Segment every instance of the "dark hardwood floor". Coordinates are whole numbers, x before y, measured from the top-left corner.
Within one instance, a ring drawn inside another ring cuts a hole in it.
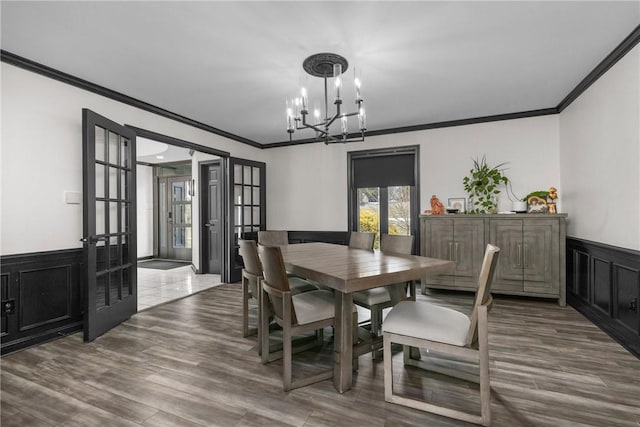
[[[3,357],[1,362],[1,423],[2,427],[35,425],[96,426],[278,426],[457,426],[463,423],[384,402],[382,361],[372,361],[370,355],[361,356],[352,391],[339,395],[329,380],[286,393],[282,391],[281,362],[262,365],[254,348],[256,338],[242,339],[240,286],[236,284],[216,287],[184,299],[144,311],[92,343],[84,344],[80,333]],[[552,302],[527,299],[497,298],[489,317],[493,426],[640,426],[640,361],[570,307],[560,307]],[[408,394],[426,393],[431,399],[449,401],[453,405],[467,405],[467,398],[477,405],[477,387],[463,382],[444,381],[441,377],[410,368],[403,370],[401,353],[394,356],[395,383]],[[331,362],[331,332],[326,330],[327,344],[323,351],[303,353],[294,358],[294,374],[313,369],[314,364]],[[427,298],[470,310],[470,294],[432,292]]]

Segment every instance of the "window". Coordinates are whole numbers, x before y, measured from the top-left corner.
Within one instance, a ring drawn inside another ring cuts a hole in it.
[[[384,150],[371,150],[349,153],[350,198],[349,205],[350,230],[365,232],[376,232],[375,248],[379,247],[380,233],[408,235],[417,235],[417,219],[419,206],[418,191],[418,146]]]

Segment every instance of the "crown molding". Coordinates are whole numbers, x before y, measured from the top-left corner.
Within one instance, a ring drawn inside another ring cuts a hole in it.
[[[256,148],[265,149],[300,145],[320,142],[313,138],[291,141],[283,141],[263,144],[216,128],[115,91],[79,78],[25,58],[4,50],[0,50],[0,60],[4,62],[86,90],[170,119],[249,145]],[[556,114],[560,113],[584,92],[588,88],[640,42],[640,24],[608,55],[555,107],[519,112],[439,122],[369,131],[365,132],[365,137],[393,134],[490,122],[540,116]]]
[[[630,51],[640,42],[640,24],[606,57],[563,99],[556,107],[559,113],[567,107],[597,80]]]
[[[53,79],[88,91],[158,115],[181,123],[255,147],[262,148],[262,145],[252,140],[227,132],[156,106],[110,89],[36,62],[4,50],[0,50],[0,60],[4,62]]]

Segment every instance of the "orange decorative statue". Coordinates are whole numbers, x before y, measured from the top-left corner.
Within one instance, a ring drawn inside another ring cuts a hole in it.
[[[432,195],[431,199],[430,200],[431,210],[432,215],[437,215],[444,214],[444,210],[445,210],[444,206],[439,200],[436,195]]]
[[[554,187],[550,187],[548,197],[551,201],[547,203],[549,210],[549,214],[556,214],[557,210],[555,200],[558,197],[557,193],[557,189]]]

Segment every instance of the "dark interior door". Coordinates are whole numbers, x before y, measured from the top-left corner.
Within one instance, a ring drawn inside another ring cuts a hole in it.
[[[229,240],[228,253],[228,274],[225,280],[231,283],[240,281],[243,266],[242,259],[239,254],[239,239],[252,239],[257,240],[257,232],[266,229],[266,163],[230,157],[229,162],[228,174],[229,184],[229,190],[227,207],[228,211],[228,232]]]
[[[90,342],[137,312],[137,278],[136,215],[135,132],[87,109],[83,109],[83,243],[86,293],[85,291],[84,340]]]
[[[204,177],[203,194],[204,194],[202,218],[203,226],[202,234],[205,240],[203,245],[206,250],[204,257],[205,266],[204,267],[206,273],[221,274],[222,256],[222,237],[221,206],[222,202],[221,197],[222,192],[221,167],[220,162],[203,165],[202,176]]]

